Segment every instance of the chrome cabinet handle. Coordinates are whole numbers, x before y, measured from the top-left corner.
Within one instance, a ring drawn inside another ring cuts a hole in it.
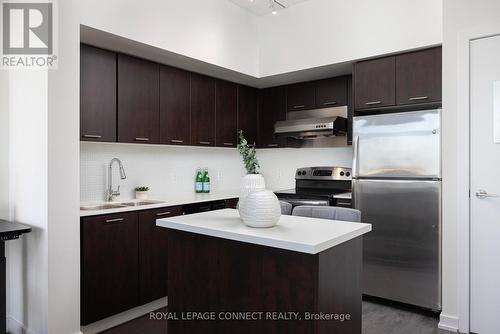
[[[137,137],[136,136],[135,141],[143,141],[141,142],[149,141],[149,138],[147,137]]]
[[[103,137],[100,135],[94,135],[84,134],[83,136],[84,138],[95,139],[99,139]]]
[[[162,216],[169,215],[172,213],[168,211],[169,212],[166,212],[156,213],[156,216]]]
[[[330,102],[326,102],[322,104],[326,106],[332,105],[336,105],[338,103],[336,101],[332,101]]]
[[[124,218],[117,218],[115,219],[109,219],[104,222],[106,223],[115,223],[124,221]]]
[[[185,141],[181,140],[173,139],[170,141],[173,143],[182,143]]]
[[[204,145],[209,145],[212,143],[208,141],[200,141],[199,144]]]
[[[499,195],[493,194],[488,194],[488,192],[484,190],[478,190],[475,195],[477,198],[481,199],[492,198],[496,198],[500,197]]]
[[[365,105],[377,105],[382,103],[382,101],[369,101],[371,102],[366,102]]]
[[[267,147],[278,147],[278,144],[268,144]]]
[[[303,105],[296,105],[292,107],[295,109],[299,109],[304,108],[307,106]]]
[[[235,145],[232,143],[226,142],[222,144],[225,146],[231,146]]]
[[[410,96],[409,101],[413,101],[422,100],[428,99],[428,96],[419,96],[415,97],[411,97]]]

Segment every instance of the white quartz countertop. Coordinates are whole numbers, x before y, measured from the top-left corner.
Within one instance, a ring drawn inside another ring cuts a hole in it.
[[[80,210],[80,217],[119,213],[131,211],[145,210],[166,207],[182,205],[188,204],[208,202],[220,200],[225,200],[239,197],[239,190],[228,190],[224,191],[216,191],[209,193],[196,193],[181,195],[176,194],[152,196],[144,201],[153,201],[158,203],[136,206],[121,207],[101,210]],[[124,203],[137,202],[140,200],[130,199],[118,199],[112,202],[84,202],[80,203],[80,206],[88,206],[108,204],[117,204]]]
[[[232,209],[219,210],[161,219],[157,220],[157,225],[162,227],[204,235],[259,245],[272,247],[305,253],[316,254],[371,231],[371,224],[347,222],[295,216],[282,215],[277,226],[270,228],[255,228],[247,227],[240,218],[237,210]]]

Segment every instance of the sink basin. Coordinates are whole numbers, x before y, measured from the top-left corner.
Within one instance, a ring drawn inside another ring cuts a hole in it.
[[[144,201],[132,202],[122,203],[122,205],[127,206],[139,206],[146,205],[157,204],[164,203],[163,201],[145,200]]]
[[[96,205],[91,205],[81,206],[80,209],[81,210],[89,211],[94,210],[100,210],[113,209],[127,207],[127,205],[121,204],[100,204]]]

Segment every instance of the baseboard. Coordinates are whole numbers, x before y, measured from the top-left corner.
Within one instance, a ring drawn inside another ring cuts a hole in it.
[[[167,306],[167,298],[165,297],[152,302],[118,314],[85,326],[81,327],[81,332],[85,334],[94,334],[108,329],[119,325],[134,319],[142,316],[148,313],[163,307]]]
[[[441,313],[440,317],[440,321],[438,325],[438,328],[448,331],[456,333],[459,331],[459,321],[457,317],[445,315],[446,314]]]

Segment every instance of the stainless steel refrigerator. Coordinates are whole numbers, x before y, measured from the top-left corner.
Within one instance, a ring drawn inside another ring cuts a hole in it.
[[[355,208],[362,212],[362,222],[372,223],[372,231],[364,236],[364,255],[363,282],[364,294],[410,304],[437,311],[441,309],[441,125],[440,117],[441,109],[355,117],[353,128],[354,153],[353,170],[353,199]]]

